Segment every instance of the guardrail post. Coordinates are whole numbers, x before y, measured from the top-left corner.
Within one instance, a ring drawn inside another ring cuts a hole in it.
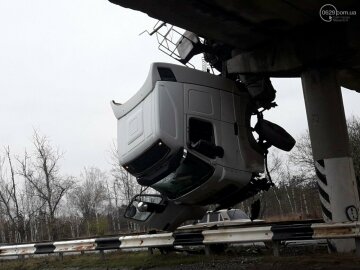
[[[154,253],[153,248],[151,247],[149,247],[148,250],[149,255],[153,255]]]
[[[62,261],[63,261],[63,252],[59,252],[59,260]]]
[[[281,256],[280,255],[280,241],[273,241],[273,246],[272,244],[273,250],[273,255],[277,257]]]
[[[18,255],[18,259],[20,260],[24,260],[25,259],[25,255]]]
[[[211,250],[210,245],[206,245],[204,246],[205,254],[206,256],[210,256],[211,254]]]
[[[355,240],[356,249],[355,252],[356,256],[360,256],[360,238],[356,237]]]
[[[101,260],[105,260],[105,255],[104,250],[100,250],[100,256]]]

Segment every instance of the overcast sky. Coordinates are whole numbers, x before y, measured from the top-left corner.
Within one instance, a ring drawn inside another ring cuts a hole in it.
[[[145,80],[151,62],[174,62],[171,58],[157,50],[156,38],[138,34],[146,29],[150,29],[156,21],[145,14],[122,8],[105,0],[19,0],[15,1],[0,1],[0,145],[9,145],[15,154],[21,154],[25,148],[30,148],[33,128],[51,139],[52,144],[58,146],[65,154],[63,162],[63,171],[77,176],[84,166],[96,166],[102,169],[108,169],[108,151],[112,140],[116,138],[116,121],[109,104],[112,99],[122,103],[130,98],[140,87]],[[296,137],[307,128],[306,117],[300,79],[271,79],[277,91],[277,102],[279,106],[265,115],[266,118],[281,125]],[[346,114],[360,116],[360,94],[347,90],[343,90]]]

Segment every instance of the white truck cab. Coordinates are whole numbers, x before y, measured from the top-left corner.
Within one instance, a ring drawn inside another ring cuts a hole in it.
[[[130,100],[123,104],[112,102],[113,111],[117,120],[118,151],[121,165],[131,174],[136,177],[139,184],[143,186],[149,186],[158,191],[164,197],[166,204],[189,205],[201,210],[201,215],[205,214],[207,204],[216,204],[227,207],[250,196],[266,183],[256,178],[264,169],[264,152],[254,138],[250,124],[250,119],[253,112],[253,104],[249,94],[234,81],[204,72],[177,65],[165,63],[152,63],[149,74],[143,86]]]

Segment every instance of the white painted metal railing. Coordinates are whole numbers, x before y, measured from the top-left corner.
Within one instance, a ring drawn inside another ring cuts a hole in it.
[[[225,227],[210,229],[195,229],[183,230],[172,233],[165,233],[134,235],[115,237],[99,238],[41,243],[0,246],[0,256],[8,256],[73,252],[98,251],[116,249],[153,248],[160,248],[181,246],[202,245],[207,245],[225,243],[274,242],[295,240],[296,241],[302,241],[318,239],[353,238],[360,239],[360,222],[350,222],[348,223],[341,223],[327,224],[323,223],[305,224],[275,224],[253,225],[230,227]]]

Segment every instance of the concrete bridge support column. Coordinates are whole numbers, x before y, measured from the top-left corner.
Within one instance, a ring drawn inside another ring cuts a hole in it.
[[[339,222],[354,221],[358,220],[359,203],[359,199],[352,158],[350,156],[350,147],[343,104],[340,86],[337,81],[335,71],[330,69],[325,68],[323,69],[311,69],[304,72],[301,77],[302,81],[306,110],[316,172],[318,179],[318,185],[324,221],[329,223],[334,222]],[[351,239],[346,240],[331,240],[329,247],[330,251],[345,252],[349,252],[355,250],[355,241]]]

